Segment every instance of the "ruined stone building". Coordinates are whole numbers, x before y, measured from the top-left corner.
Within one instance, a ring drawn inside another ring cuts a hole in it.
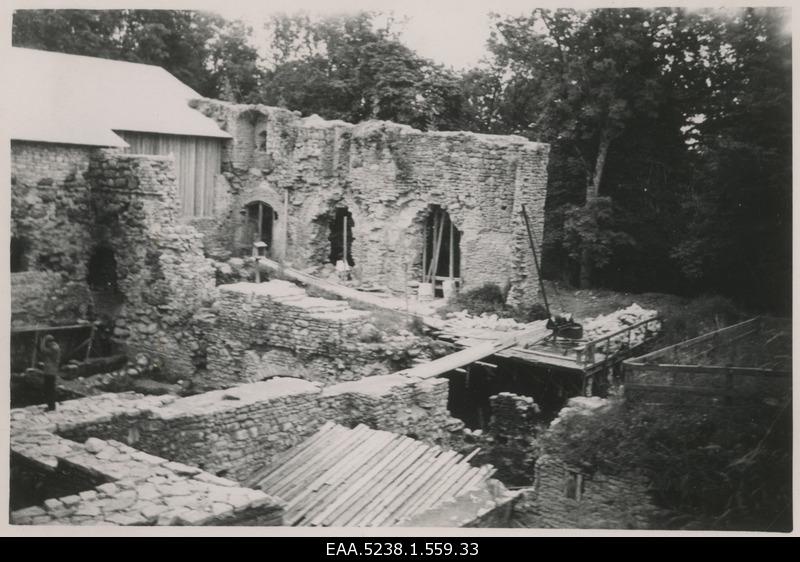
[[[387,122],[352,124],[309,117],[278,108],[232,104],[200,97],[162,69],[145,65],[15,48],[11,63],[25,68],[24,79],[13,84],[12,95],[21,101],[10,124],[12,140],[11,241],[12,320],[22,324],[83,318],[100,310],[114,317],[117,336],[133,350],[160,354],[175,372],[192,375],[201,350],[195,313],[213,303],[218,293],[210,260],[251,255],[254,240],[265,242],[269,256],[296,269],[312,268],[346,259],[355,279],[401,293],[431,270],[438,281],[449,278],[464,289],[490,282],[509,287],[509,301],[536,300],[536,275],[519,210],[524,203],[541,240],[548,146],[516,137],[453,132],[424,132]],[[438,232],[431,217],[440,217]]]
[[[448,412],[448,380],[404,375],[403,366],[432,359],[426,340],[403,329],[377,337],[365,328],[378,321],[374,312],[340,299],[319,298],[283,278],[254,284],[246,275],[230,275],[230,264],[246,265],[256,247],[282,267],[317,273],[343,266],[354,284],[406,296],[421,282],[469,289],[490,282],[507,288],[509,302],[536,300],[537,277],[519,210],[525,204],[537,237],[542,235],[548,146],[517,137],[454,132],[424,132],[389,122],[344,123],[261,105],[241,105],[202,98],[162,69],[146,65],[14,48],[10,62],[24,78],[9,85],[16,106],[11,118],[11,270],[12,374],[36,368],[38,339],[49,332],[63,344],[65,365],[97,351],[96,325],[108,328],[110,350],[125,353],[128,363],[116,372],[96,375],[98,386],[49,415],[36,405],[12,410],[12,490],[34,490],[28,500],[12,499],[17,523],[210,524],[281,524],[281,501],[249,488],[266,466],[280,476],[285,451],[310,447],[330,424],[343,424],[334,433],[349,444],[364,435],[364,478],[393,463],[392,442],[443,471],[430,479],[407,457],[407,474],[417,474],[415,491],[385,488],[386,494],[413,497],[419,505],[399,505],[395,515],[375,514],[375,521],[399,521],[408,517],[473,524],[490,519],[515,495],[446,447],[463,423]],[[108,393],[116,376],[136,372],[140,363],[195,387],[188,395],[148,396]],[[360,506],[358,481],[341,483],[352,490],[326,506],[328,516]],[[291,486],[304,481],[301,472],[261,481]],[[456,507],[439,505],[456,491],[475,492]]]

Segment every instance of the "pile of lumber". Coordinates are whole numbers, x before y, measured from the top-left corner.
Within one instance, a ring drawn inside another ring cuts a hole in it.
[[[351,429],[327,421],[318,432],[299,445],[273,459],[272,464],[249,481],[247,486],[258,488],[286,502],[285,523],[295,526],[393,526],[470,492],[484,489],[495,470],[489,465],[474,467],[468,463],[477,450],[466,456],[404,436],[359,425]]]

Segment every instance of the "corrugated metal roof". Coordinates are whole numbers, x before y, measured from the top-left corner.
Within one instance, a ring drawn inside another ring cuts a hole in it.
[[[286,501],[285,523],[296,526],[394,526],[471,492],[484,490],[494,471],[490,464],[477,468],[469,464],[470,454],[466,457],[404,436],[359,425],[352,430],[328,421],[313,435],[295,447],[275,457],[268,467],[249,480],[248,484]]]
[[[214,121],[188,106],[188,100],[202,97],[161,67],[135,63],[13,47],[6,62],[4,76],[8,94],[7,121],[11,139],[102,146],[128,146],[113,130],[121,130],[206,137],[231,138]]]

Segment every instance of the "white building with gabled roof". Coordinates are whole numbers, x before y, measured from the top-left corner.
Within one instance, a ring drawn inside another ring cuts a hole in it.
[[[6,83],[10,110],[5,119],[11,140],[100,147],[115,147],[139,154],[173,154],[179,187],[182,211],[185,216],[204,216],[212,213],[214,183],[221,166],[222,142],[231,137],[212,120],[189,106],[188,101],[203,97],[161,67],[136,63],[22,48],[11,48],[6,61],[6,76],[15,77]]]

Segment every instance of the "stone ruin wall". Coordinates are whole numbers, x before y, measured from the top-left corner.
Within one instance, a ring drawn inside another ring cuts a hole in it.
[[[11,236],[20,242],[24,251],[24,271],[11,273],[11,302],[12,324],[70,323],[88,316],[91,299],[86,281],[86,268],[91,248],[91,205],[88,186],[84,176],[95,148],[11,141]]]
[[[105,395],[67,402],[56,412],[46,412],[41,405],[11,410],[11,480],[12,506],[11,523],[18,525],[204,525],[282,525],[283,504],[278,499],[193,467],[142,452],[119,441],[90,438],[81,443],[56,435],[118,420],[140,417],[172,401],[174,397],[149,397],[127,393]]]
[[[125,297],[124,305],[115,318],[115,335],[130,351],[147,353],[160,357],[170,373],[187,377],[194,372],[196,361],[201,354],[201,336],[193,332],[191,319],[202,307],[212,304],[216,294],[213,269],[203,254],[202,235],[190,226],[178,223],[178,203],[173,161],[171,157],[129,155],[105,149],[92,160],[87,174],[92,186],[95,239],[112,248],[116,257],[119,290]]]
[[[31,239],[29,257],[32,270],[12,275],[12,309],[17,323],[53,324],[106,314],[114,321],[113,340],[131,355],[142,352],[158,358],[172,380],[191,378],[198,388],[218,388],[278,376],[293,376],[324,382],[352,380],[368,375],[383,374],[408,366],[394,362],[407,360],[406,351],[419,352],[416,340],[410,334],[400,342],[371,342],[357,336],[369,314],[351,308],[343,301],[313,299],[294,286],[313,307],[301,307],[267,298],[254,302],[215,288],[214,271],[204,253],[203,234],[178,219],[177,187],[171,157],[124,154],[112,149],[78,149],[40,143],[14,143],[12,230]],[[121,303],[104,310],[87,284],[87,268],[93,251],[97,246],[112,249],[116,262],[117,289]]]
[[[406,368],[411,361],[428,357],[430,341],[407,332],[371,338],[372,312],[351,308],[347,301],[310,297],[304,289],[286,281],[273,280],[262,284],[240,283],[218,286],[219,296],[213,307],[215,314],[207,316],[201,331],[206,335],[207,366],[200,377],[205,388],[218,388],[280,376],[294,377],[327,384],[385,374]]]
[[[662,512],[655,504],[648,490],[647,482],[640,478],[608,475],[598,472],[591,474],[566,464],[553,455],[542,455],[536,462],[536,482],[531,498],[538,526],[551,528],[652,529]],[[582,485],[577,497],[569,498],[566,493],[567,479],[581,477]]]
[[[172,157],[131,155],[108,149],[16,141],[12,142],[11,211],[12,236],[25,240],[27,271],[12,274],[12,325],[69,323],[107,313],[115,319],[115,338],[130,351],[157,354],[170,370],[179,375],[191,375],[200,348],[199,337],[191,329],[188,318],[214,299],[214,271],[203,254],[201,233],[177,221],[177,188]],[[117,285],[122,301],[122,307],[104,311],[86,283],[91,254],[98,246],[112,249],[116,260]]]
[[[323,387],[317,384],[297,379],[278,378],[178,399],[172,403],[134,416],[119,417],[63,430],[60,434],[72,440],[81,442],[90,437],[123,441],[141,451],[198,467],[243,483],[268,464],[275,455],[296,445],[312,434],[327,420],[351,426],[362,422],[374,428],[413,436],[438,444],[447,443],[451,432],[460,430],[462,423],[450,417],[446,408],[447,390],[446,380],[417,381],[393,374]]]
[[[537,277],[519,210],[524,202],[527,206],[536,238],[542,239],[549,146],[517,137],[456,132],[421,132],[410,127],[387,122],[367,122],[356,125],[313,117],[301,118],[296,112],[265,106],[236,105],[203,98],[192,104],[235,137],[224,149],[222,177],[215,202],[216,224],[206,218],[195,221],[208,237],[208,246],[233,252],[250,244],[239,238],[243,232],[241,208],[252,201],[265,201],[278,215],[274,228],[274,256],[299,269],[325,263],[329,248],[327,216],[338,206],[347,206],[353,217],[353,252],[356,276],[403,292],[407,281],[420,279],[424,217],[431,203],[444,207],[461,233],[461,273],[467,288],[490,282],[512,285],[511,302],[536,295]]]

